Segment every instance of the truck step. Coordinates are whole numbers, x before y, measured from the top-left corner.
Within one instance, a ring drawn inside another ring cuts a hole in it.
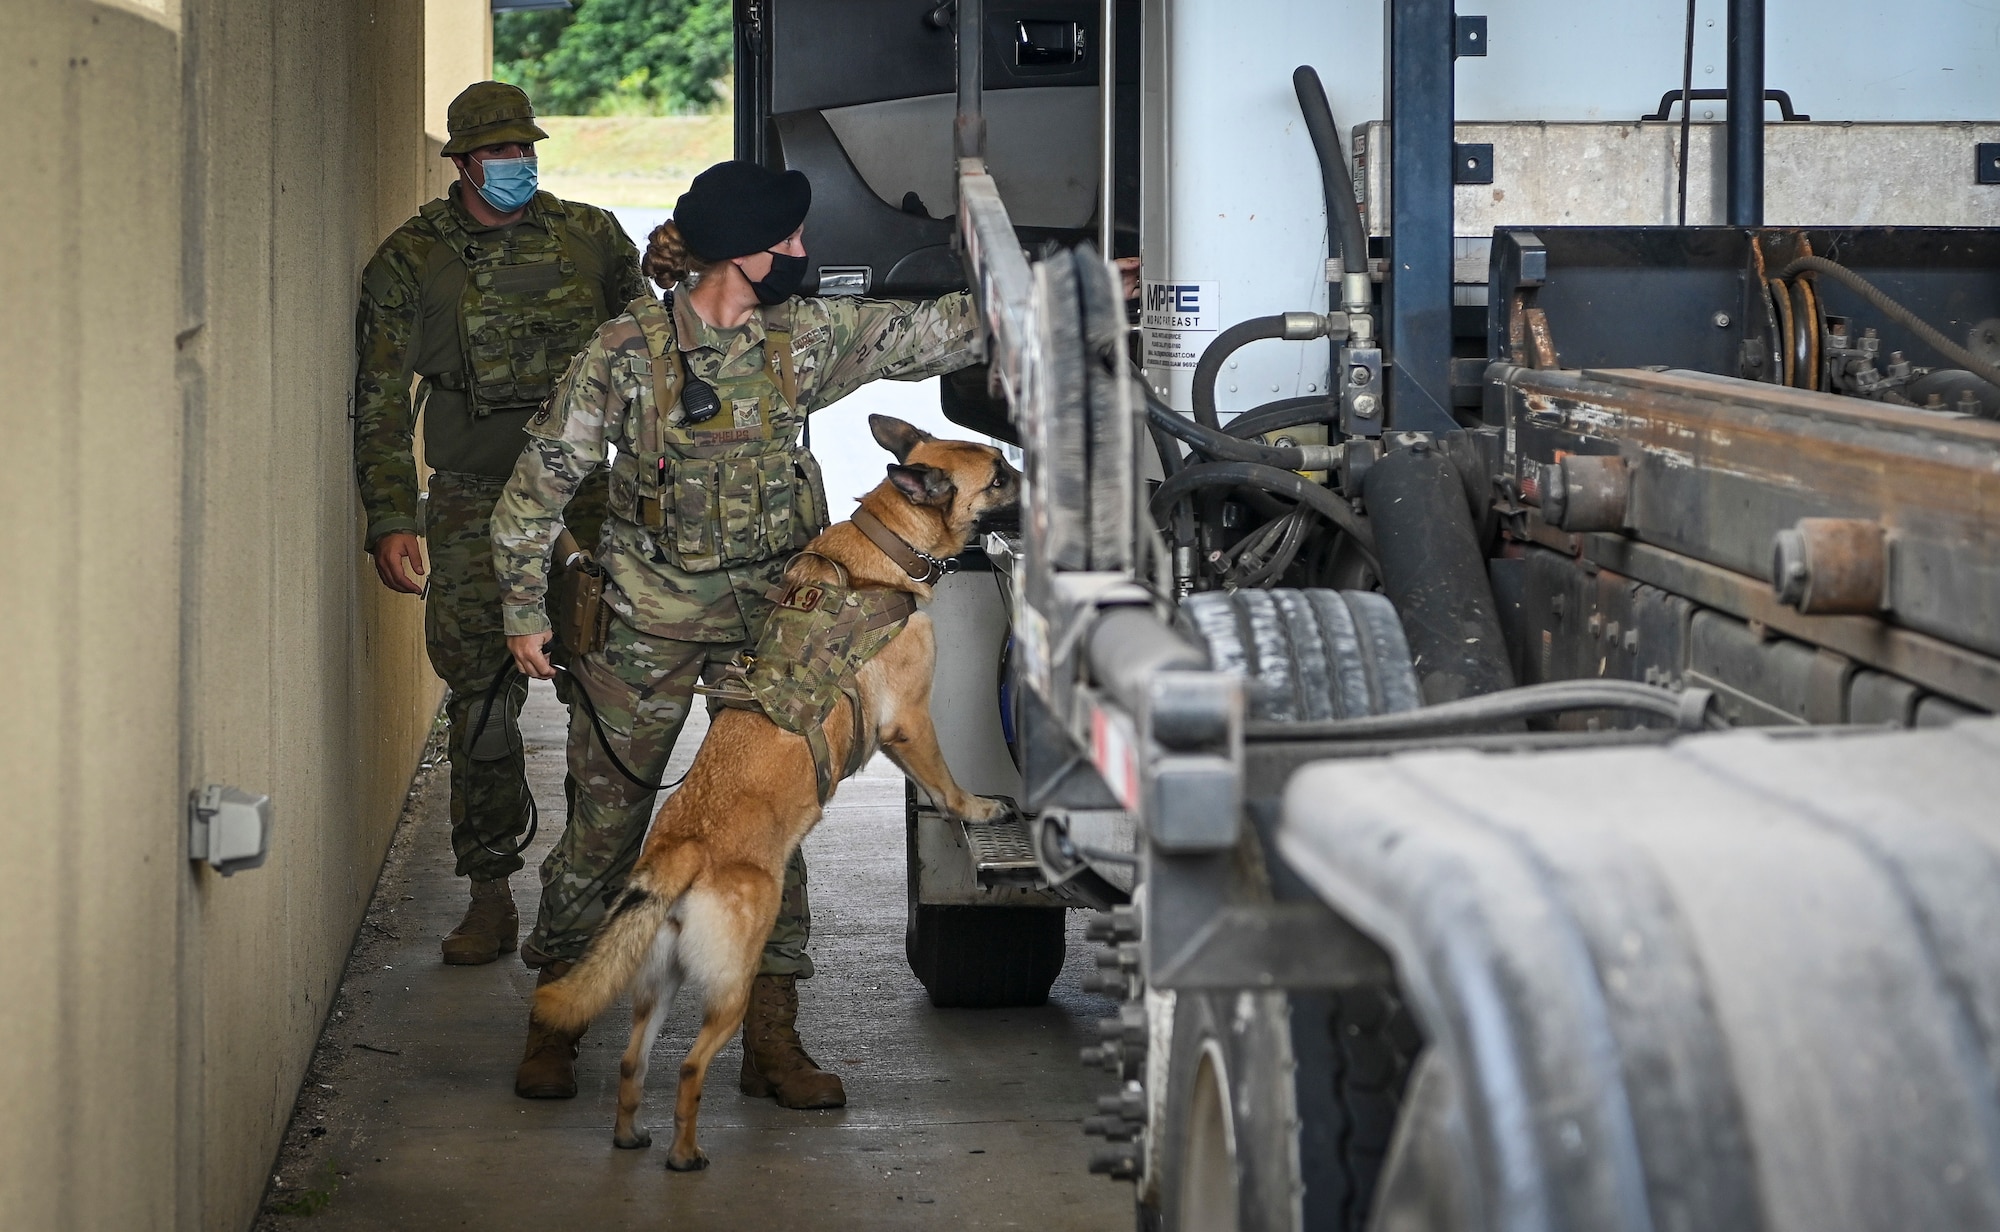
[[[967,822],[961,823],[971,852],[979,881],[986,886],[1001,882],[1038,881],[1041,877],[1033,849],[1032,833],[1028,821],[1018,816],[1010,816],[991,823]]]

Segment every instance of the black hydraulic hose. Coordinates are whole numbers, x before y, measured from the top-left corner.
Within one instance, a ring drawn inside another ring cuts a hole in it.
[[[1776,276],[1781,279],[1789,279],[1802,271],[1813,271],[1833,278],[1858,294],[1872,306],[1908,329],[1936,351],[1982,380],[2000,388],[2000,368],[1982,361],[1857,274],[1836,262],[1823,257],[1805,256],[1790,262]]]
[[[1391,714],[1325,721],[1291,722],[1252,721],[1245,724],[1246,737],[1324,741],[1426,735],[1474,729],[1541,715],[1600,709],[1628,710],[1672,719],[1681,731],[1718,730],[1729,726],[1713,709],[1714,694],[1708,689],[1692,688],[1678,693],[1632,681],[1580,680],[1526,686]]]
[[[1311,521],[1304,510],[1298,510],[1281,520],[1283,527],[1277,544],[1270,556],[1262,565],[1233,579],[1233,584],[1239,588],[1253,588],[1267,585],[1279,578],[1292,566],[1304,544]]]
[[[1222,331],[1203,351],[1194,374],[1192,390],[1192,409],[1195,420],[1207,428],[1220,431],[1215,388],[1222,365],[1236,350],[1253,341],[1285,338],[1285,316],[1280,314],[1247,319]]]
[[[1341,140],[1320,78],[1312,66],[1302,65],[1293,73],[1293,83],[1307,129],[1318,159],[1327,211],[1330,256],[1337,250],[1346,272],[1367,273],[1367,241]]]
[[[1148,432],[1154,444],[1160,460],[1164,477],[1171,478],[1179,472],[1185,465],[1174,437],[1151,422],[1149,416]]]
[[[1396,607],[1427,702],[1439,704],[1470,696],[1500,692],[1517,685],[1479,531],[1468,505],[1463,477],[1445,451],[1421,440],[1388,453],[1366,471],[1360,484],[1376,543],[1382,590]]]
[[[1148,392],[1145,401],[1149,427],[1168,433],[1186,442],[1199,452],[1215,459],[1256,463],[1288,470],[1325,470],[1325,461],[1308,459],[1301,447],[1271,447],[1241,439],[1220,429],[1205,426],[1177,413]]]
[[[1340,409],[1339,401],[1323,395],[1276,400],[1242,413],[1223,426],[1223,432],[1240,439],[1247,439],[1283,429],[1311,424],[1337,425]]]
[[[1375,556],[1374,536],[1368,522],[1357,515],[1340,496],[1292,471],[1238,460],[1193,464],[1155,490],[1148,507],[1156,521],[1163,522],[1176,503],[1198,489],[1213,487],[1248,487],[1289,497],[1307,506],[1349,535],[1373,564]]]

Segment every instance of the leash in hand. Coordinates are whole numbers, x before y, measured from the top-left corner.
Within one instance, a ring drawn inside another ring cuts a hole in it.
[[[633,784],[649,792],[674,789],[686,779],[686,772],[671,783],[650,782],[633,772],[615,751],[592,699],[580,676],[562,664],[552,664],[556,669],[569,675],[577,698],[583,705],[600,745],[616,769]],[[501,691],[516,677],[526,677],[510,658],[486,691],[479,720],[466,744],[468,748],[476,744],[488,725],[494,705]],[[525,762],[523,762],[522,787],[529,811],[529,826],[519,843],[509,851],[498,850],[481,839],[480,846],[490,854],[505,857],[519,856],[534,840],[539,830],[539,814],[532,790],[527,781]]]

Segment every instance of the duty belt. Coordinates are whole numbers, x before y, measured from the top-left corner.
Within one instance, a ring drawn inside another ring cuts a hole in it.
[[[761,711],[778,727],[804,738],[813,757],[818,801],[824,805],[840,782],[858,771],[869,750],[867,719],[858,687],[858,670],[890,643],[917,609],[913,595],[878,587],[855,588],[828,582],[784,582],[766,596],[777,604],[753,650],[740,653],[726,670],[721,684],[696,688],[721,706]],[[854,736],[844,765],[836,767],[822,725],[843,696],[849,701]]]

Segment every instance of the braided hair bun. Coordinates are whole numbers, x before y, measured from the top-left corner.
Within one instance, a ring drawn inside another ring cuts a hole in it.
[[[656,227],[650,234],[646,251],[641,260],[641,271],[664,290],[694,274],[705,273],[714,263],[691,252],[675,223],[669,220]]]

